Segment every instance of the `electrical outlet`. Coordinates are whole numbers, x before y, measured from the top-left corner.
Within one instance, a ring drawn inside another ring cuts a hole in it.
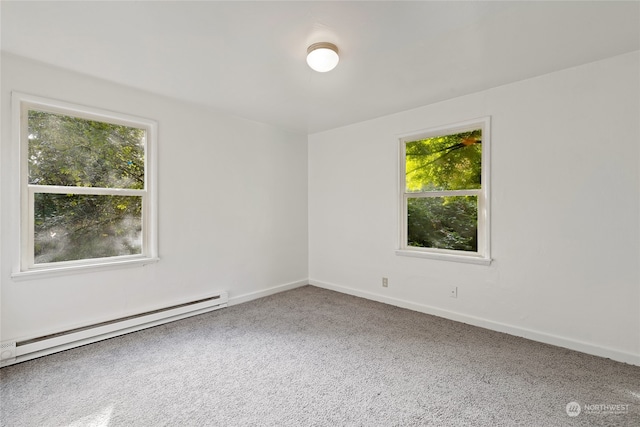
[[[384,287],[388,287],[388,278],[384,277],[382,279],[382,286]]]
[[[452,298],[457,298],[458,292],[457,286],[450,286],[449,289],[449,296]]]

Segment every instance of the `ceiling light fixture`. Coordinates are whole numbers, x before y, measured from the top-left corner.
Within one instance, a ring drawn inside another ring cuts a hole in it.
[[[307,52],[307,64],[314,70],[320,72],[326,72],[335,68],[339,61],[338,49],[336,45],[326,42],[318,42],[320,43],[315,43],[308,47]]]

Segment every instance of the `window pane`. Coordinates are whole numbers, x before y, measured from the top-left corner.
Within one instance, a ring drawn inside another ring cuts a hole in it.
[[[30,110],[28,115],[29,184],[114,188],[144,189],[144,151],[145,131],[141,129],[40,111]]]
[[[421,192],[439,190],[450,190],[477,189],[481,188],[481,166],[482,140],[481,129],[473,131],[435,137],[416,141],[406,142],[406,192]]]
[[[35,234],[34,245],[35,264],[44,263],[126,255],[141,254],[142,243],[141,234],[141,218],[142,198],[138,196],[82,195],[72,195],[35,193]]]
[[[408,198],[408,246],[468,251],[477,252],[477,223],[478,211],[477,196],[452,196],[448,197]]]

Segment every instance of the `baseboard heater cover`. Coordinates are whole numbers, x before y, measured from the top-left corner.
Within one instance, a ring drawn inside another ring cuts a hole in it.
[[[226,307],[228,303],[228,295],[226,291],[189,302],[95,324],[43,336],[17,341],[9,341],[0,343],[0,367],[6,366],[87,344],[151,327]]]

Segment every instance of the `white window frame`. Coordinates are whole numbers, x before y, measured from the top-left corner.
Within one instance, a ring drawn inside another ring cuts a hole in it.
[[[491,264],[490,247],[490,158],[491,135],[490,116],[480,118],[443,126],[435,127],[398,136],[399,142],[399,242],[396,254],[400,256],[416,257],[487,265]],[[460,133],[478,129],[482,129],[481,182],[481,189],[467,190],[421,192],[406,192],[406,143],[413,141],[440,136]],[[478,204],[478,252],[432,248],[421,248],[408,245],[408,199],[418,197],[442,197],[445,196],[477,196]]]
[[[108,269],[147,264],[158,261],[157,232],[157,122],[147,119],[124,114],[16,92],[12,92],[12,108],[14,139],[19,157],[16,176],[18,184],[16,190],[19,200],[14,216],[19,222],[19,236],[17,244],[17,253],[21,255],[15,260],[12,277],[16,279],[54,275],[90,270]],[[28,183],[28,110],[35,110],[143,129],[146,133],[144,145],[144,189],[115,189],[79,187],[32,185]],[[34,255],[34,196],[36,192],[59,194],[76,194],[138,196],[142,197],[142,249],[140,254],[48,263],[35,264]]]

